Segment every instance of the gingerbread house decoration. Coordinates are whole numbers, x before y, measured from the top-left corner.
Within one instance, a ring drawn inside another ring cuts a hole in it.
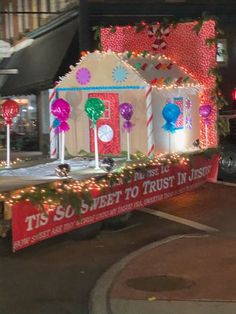
[[[99,98],[104,102],[106,109],[103,116],[98,122],[98,138],[99,154],[109,154],[117,156],[123,151],[127,150],[126,133],[122,130],[123,120],[119,112],[119,104],[124,103],[132,104],[134,112],[132,119],[134,125],[130,134],[131,152],[134,153],[140,151],[150,156],[154,153],[189,151],[193,148],[193,142],[200,137],[200,123],[199,110],[201,85],[195,80],[178,65],[171,60],[163,56],[144,53],[133,55],[127,52],[117,53],[111,51],[103,52],[96,51],[83,56],[80,62],[71,68],[70,72],[59,81],[55,89],[57,97],[66,99],[70,104],[72,109],[69,121],[70,130],[66,135],[66,146],[69,153],[76,155],[82,150],[89,152],[94,152],[94,135],[91,124],[84,110],[84,105],[87,99],[93,97]],[[175,132],[171,134],[163,128],[165,121],[162,114],[162,110],[167,103],[176,104],[180,109],[180,114],[175,124]]]

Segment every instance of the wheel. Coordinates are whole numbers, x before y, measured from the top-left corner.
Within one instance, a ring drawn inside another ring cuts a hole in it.
[[[103,224],[104,228],[109,229],[115,229],[113,230],[120,229],[126,227],[130,218],[132,213],[130,212],[124,214],[110,218],[104,221]]]
[[[225,151],[221,153],[221,159],[219,165],[219,171],[218,178],[222,180],[236,179],[236,154],[232,151]]]
[[[99,234],[100,231],[102,226],[102,222],[97,222],[86,226],[79,229],[77,229],[68,233],[69,238],[73,239],[74,240],[84,240],[91,239],[95,237]]]

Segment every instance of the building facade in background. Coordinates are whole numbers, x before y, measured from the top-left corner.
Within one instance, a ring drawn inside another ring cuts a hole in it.
[[[0,28],[1,40],[11,43],[12,49],[12,53],[11,57],[0,60],[0,68],[14,68],[18,69],[19,73],[13,76],[0,76],[0,105],[7,98],[15,99],[20,106],[20,110],[19,114],[13,121],[11,140],[11,149],[19,151],[32,151],[39,150],[46,154],[49,150],[49,88],[53,86],[55,80],[68,69],[63,61],[65,57],[74,36],[71,35],[64,45],[56,45],[62,39],[63,33],[72,32],[73,34],[76,23],[68,29],[67,25],[68,19],[65,21],[60,21],[60,17],[78,4],[78,0],[1,0],[1,8]],[[6,144],[5,133],[5,126],[2,120],[0,123],[0,149],[5,148]],[[68,34],[63,35],[68,38]],[[57,52],[52,52],[54,48]],[[42,34],[37,33],[41,30]]]
[[[56,17],[64,11],[69,9],[78,4],[78,0],[1,0],[1,12],[3,12],[1,15],[1,27],[0,33],[3,40],[9,41],[13,44],[25,37],[27,33],[32,31],[47,23],[52,19]]]

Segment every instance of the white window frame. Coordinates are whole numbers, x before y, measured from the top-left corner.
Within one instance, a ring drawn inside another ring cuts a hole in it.
[[[111,116],[111,104],[110,100],[103,100],[105,106],[105,110],[102,118],[105,119],[109,120]]]
[[[228,62],[228,58],[227,43],[227,39],[223,38],[221,39],[217,39],[216,45],[217,51],[216,59],[217,63],[221,66],[227,66]]]

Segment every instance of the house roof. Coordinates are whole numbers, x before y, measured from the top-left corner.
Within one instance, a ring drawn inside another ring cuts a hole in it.
[[[157,55],[151,55],[146,53],[134,55],[131,55],[127,52],[120,54],[111,51],[103,52],[95,51],[97,52],[89,53],[81,58],[80,62],[73,66],[71,66],[71,71],[61,78],[56,88],[60,90],[65,89],[83,90],[96,89],[112,89],[143,88],[150,84],[158,88],[186,87],[187,88],[200,85],[192,77],[171,60],[163,56]]]
[[[163,55],[157,54],[151,54],[147,52],[139,53],[133,53],[130,57],[130,52],[119,53],[118,55],[135,69],[136,69],[141,76],[150,84],[159,86],[166,85],[174,84],[178,85],[191,84],[197,84],[197,81],[193,79],[193,77],[184,70],[181,66],[177,64],[172,60]]]

